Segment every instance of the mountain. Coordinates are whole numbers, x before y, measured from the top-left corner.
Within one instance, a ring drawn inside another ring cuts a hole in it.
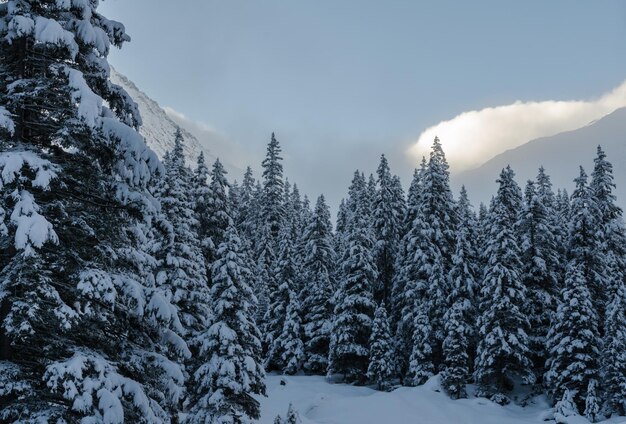
[[[173,120],[161,106],[138,88],[133,82],[113,68],[111,68],[111,81],[123,87],[138,105],[143,122],[140,132],[145,138],[148,145],[161,159],[165,152],[173,148],[176,129],[180,126],[185,142],[184,151],[189,164],[195,164],[197,156],[203,151],[206,157],[207,163],[212,163],[215,159],[208,146],[202,144],[195,135]]]
[[[561,133],[551,136],[536,139],[498,155],[477,168],[452,177],[452,185],[458,190],[463,183],[476,206],[481,202],[488,203],[492,195],[496,194],[497,186],[496,180],[502,168],[510,164],[516,174],[516,180],[523,187],[528,179],[535,179],[538,169],[542,164],[551,177],[554,188],[566,188],[571,195],[573,187],[573,179],[579,174],[579,165],[583,166],[588,174],[591,173],[597,145],[601,145],[607,154],[607,159],[613,164],[618,202],[622,208],[626,207],[626,108],[620,108],[602,118],[576,130]]]

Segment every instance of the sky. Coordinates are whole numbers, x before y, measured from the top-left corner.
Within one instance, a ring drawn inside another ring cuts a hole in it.
[[[163,107],[223,136],[258,162],[250,164],[257,170],[272,130],[282,144],[286,174],[312,199],[324,192],[334,204],[344,195],[355,168],[374,173],[381,152],[389,158],[393,173],[399,174],[405,184],[435,135],[440,137],[454,173],[480,165],[494,155],[534,138],[582,126],[626,103],[626,2],[621,0],[579,1],[420,1],[319,0],[313,1],[180,0],[176,1],[105,0],[99,9],[105,16],[123,22],[133,41],[112,52],[109,61]]]

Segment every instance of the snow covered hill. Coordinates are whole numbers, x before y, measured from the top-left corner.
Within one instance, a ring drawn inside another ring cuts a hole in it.
[[[124,88],[138,105],[143,122],[140,132],[145,138],[149,147],[162,158],[165,152],[173,148],[175,131],[179,124],[174,121],[159,104],[142,91],[131,81],[113,68],[111,68],[111,80]],[[215,158],[208,147],[201,144],[197,138],[185,128],[181,126],[181,130],[185,140],[185,155],[188,163],[194,164],[199,153],[203,150],[208,163],[211,163]]]
[[[535,177],[539,166],[543,165],[551,177],[555,188],[566,187],[570,193],[573,186],[573,180],[578,174],[578,165],[583,165],[588,174],[591,173],[597,145],[602,145],[614,167],[614,172],[617,189],[618,201],[622,207],[626,207],[626,108],[622,108],[584,127],[552,136],[537,139],[505,152],[493,158],[478,168],[452,176],[452,182],[457,191],[461,184],[465,184],[475,205],[482,201],[487,203],[497,188],[496,180],[502,168],[510,164],[516,173],[516,181],[523,186],[526,180]]]
[[[260,399],[262,416],[259,424],[272,424],[277,414],[284,416],[291,401],[299,413],[304,424],[512,424],[555,423],[551,418],[551,410],[545,398],[541,397],[535,398],[529,406],[523,407],[515,405],[500,406],[483,398],[462,399],[454,401],[441,391],[436,377],[431,378],[424,386],[410,388],[403,387],[390,392],[380,392],[370,388],[328,383],[324,377],[312,376],[287,376],[269,375],[266,380],[268,397]],[[578,416],[568,418],[568,424],[578,424],[589,423],[586,419]],[[603,423],[626,423],[626,418],[617,417]],[[280,385],[282,379],[286,384]]]

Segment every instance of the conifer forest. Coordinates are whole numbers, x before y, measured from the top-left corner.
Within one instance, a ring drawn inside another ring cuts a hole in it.
[[[267,147],[264,161],[250,165],[243,175],[229,175],[219,159],[210,164],[201,153],[192,164],[184,155],[185,137],[179,130],[168,153],[159,159],[138,132],[142,122],[136,104],[123,88],[111,82],[107,53],[129,41],[123,25],[99,14],[97,0],[10,0],[0,5],[0,423],[252,423],[259,419],[268,375],[324,376],[328,384],[366,386],[385,392],[422,385],[434,377],[450,400],[479,396],[500,405],[523,404],[538,395],[547,397],[555,419],[576,415],[593,422],[626,415],[626,227],[616,199],[613,167],[599,140],[593,140],[593,167],[571,176],[576,186],[571,193],[552,185],[548,169],[538,168],[535,179],[521,183],[510,166],[492,177],[499,185],[489,204],[472,205],[470,192],[451,190],[448,164],[440,139],[434,138],[430,152],[416,167],[411,181],[400,181],[382,154],[377,169],[356,170],[334,217],[324,195],[308,198],[283,171],[283,153],[291,145],[277,133],[263,135]],[[275,423],[302,423],[304,412],[287,405]]]

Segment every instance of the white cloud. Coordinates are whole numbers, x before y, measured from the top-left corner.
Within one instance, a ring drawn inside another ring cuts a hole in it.
[[[410,153],[419,158],[423,155],[427,155],[435,135],[439,137],[452,168],[456,172],[478,166],[500,153],[518,146],[536,138],[548,136],[582,127],[621,107],[626,106],[626,81],[618,87],[597,99],[588,101],[566,101],[516,102],[512,104],[465,112],[449,120],[441,122],[425,130],[410,149]]]

